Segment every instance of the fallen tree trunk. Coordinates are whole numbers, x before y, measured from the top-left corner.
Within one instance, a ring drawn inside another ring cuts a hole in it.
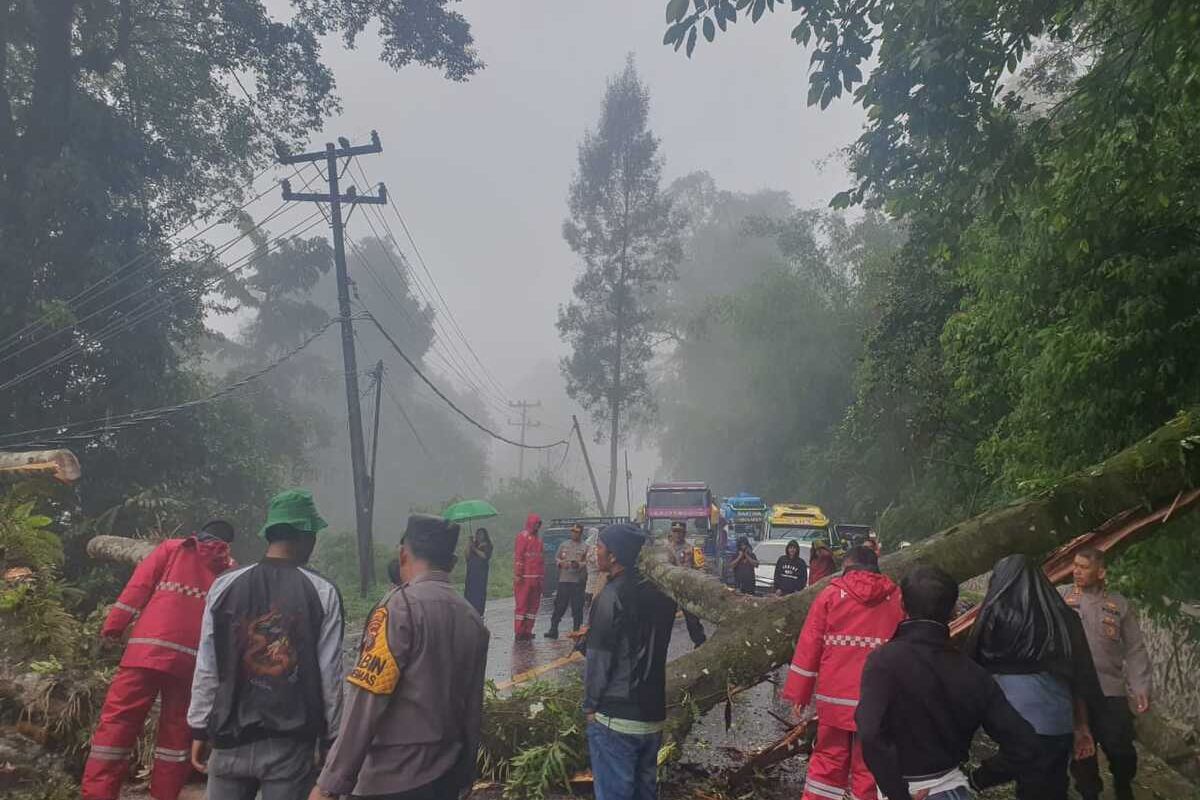
[[[15,452],[0,452],[0,482],[7,483],[37,477],[49,477],[69,485],[80,477],[81,471],[77,458],[69,449],[54,450]]]
[[[126,565],[135,566],[153,551],[157,543],[143,539],[134,539],[122,536],[98,535],[89,540],[86,549],[88,556],[93,559]]]
[[[1181,492],[1200,484],[1200,410],[1199,406],[1182,413],[1144,439],[1095,466],[1073,474],[1049,489],[978,515],[881,560],[883,571],[898,579],[918,563],[937,565],[960,582],[988,571],[999,558],[1015,553],[1039,556],[1129,510],[1168,504]],[[726,698],[733,687],[752,685],[789,660],[810,605],[821,584],[782,600],[750,602],[744,615],[732,612],[737,601],[713,594],[711,577],[663,564],[663,553],[651,551],[642,558],[649,578],[700,616],[723,621],[718,631],[702,646],[668,665],[667,693],[669,709],[668,732],[675,742],[682,741],[696,717]],[[495,758],[546,742],[534,731],[505,723],[528,718],[522,711],[530,699],[490,700],[488,710],[497,712],[485,722],[485,745]]]

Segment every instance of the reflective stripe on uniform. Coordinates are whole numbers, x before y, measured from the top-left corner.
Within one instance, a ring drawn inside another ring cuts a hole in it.
[[[815,780],[808,778],[805,786],[805,790],[810,793],[833,800],[843,800],[847,790],[833,787]]]
[[[93,744],[90,749],[89,758],[98,760],[113,761],[128,760],[132,754],[132,747],[126,747],[124,748],[97,744]]]
[[[138,614],[140,610],[118,601],[113,603],[114,607],[115,607],[125,611],[131,614]]]
[[[146,638],[136,637],[128,639],[128,644],[141,644],[155,646],[159,646],[194,656],[198,654],[198,650],[172,642],[155,638]]]
[[[154,759],[162,761],[180,763],[188,761],[190,754],[190,750],[178,750],[167,748],[156,747],[154,750]]]
[[[883,645],[886,640],[882,638],[841,634],[828,634],[824,636],[824,641],[825,645],[875,648]]]
[[[806,677],[817,677],[818,673],[814,671],[805,670],[794,664],[789,667],[791,671]]]
[[[814,694],[814,699],[820,701],[836,705],[855,707],[858,705],[858,700],[844,698],[840,698],[819,694]]]

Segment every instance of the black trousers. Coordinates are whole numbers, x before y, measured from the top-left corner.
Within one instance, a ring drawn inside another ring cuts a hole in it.
[[[581,581],[568,582],[558,581],[553,612],[550,626],[552,631],[557,631],[559,624],[569,605],[572,614],[573,630],[578,630],[582,626],[585,582]]]
[[[984,760],[971,776],[972,786],[978,791],[1010,782],[1021,777],[1017,793],[1018,800],[1068,800],[1068,769],[1074,745],[1074,734],[1059,735],[1039,735],[1038,755],[1034,763],[1029,765],[1013,764],[1001,753]]]
[[[1103,749],[1108,759],[1113,778],[1114,790],[1117,800],[1133,800],[1132,783],[1137,771],[1138,757],[1134,742],[1134,720],[1126,696],[1116,697],[1105,697],[1102,702],[1090,707],[1090,727],[1098,747]],[[1085,800],[1098,800],[1103,787],[1097,756],[1072,763],[1071,770],[1077,790]]]
[[[702,622],[696,615],[684,610],[683,615],[689,636],[694,646],[698,647],[706,641],[706,634]]]

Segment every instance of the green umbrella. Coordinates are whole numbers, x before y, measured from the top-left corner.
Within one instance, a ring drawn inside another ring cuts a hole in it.
[[[454,504],[445,509],[442,516],[447,520],[453,522],[460,522],[478,519],[485,519],[498,516],[499,512],[489,503],[483,500],[465,500]]]

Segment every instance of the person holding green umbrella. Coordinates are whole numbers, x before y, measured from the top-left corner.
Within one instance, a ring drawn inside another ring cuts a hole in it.
[[[486,528],[480,527],[467,543],[466,554],[466,577],[464,589],[464,597],[482,617],[486,602],[490,560],[493,554],[493,546]],[[471,521],[487,519],[498,516],[498,511],[490,504],[482,500],[466,500],[451,505],[445,511],[442,517],[448,521],[461,523],[469,530]]]
[[[256,564],[225,572],[211,585],[206,600],[187,720],[193,735],[191,762],[196,769],[208,774],[208,797],[212,800],[252,797],[261,792],[264,798],[306,798],[316,777],[314,755],[318,745],[326,749],[337,733],[342,709],[343,654],[342,647],[344,628],[340,594],[333,584],[305,565],[314,548],[317,533],[326,527],[308,490],[290,489],[272,498],[266,522],[260,532],[268,544],[264,558]]]

